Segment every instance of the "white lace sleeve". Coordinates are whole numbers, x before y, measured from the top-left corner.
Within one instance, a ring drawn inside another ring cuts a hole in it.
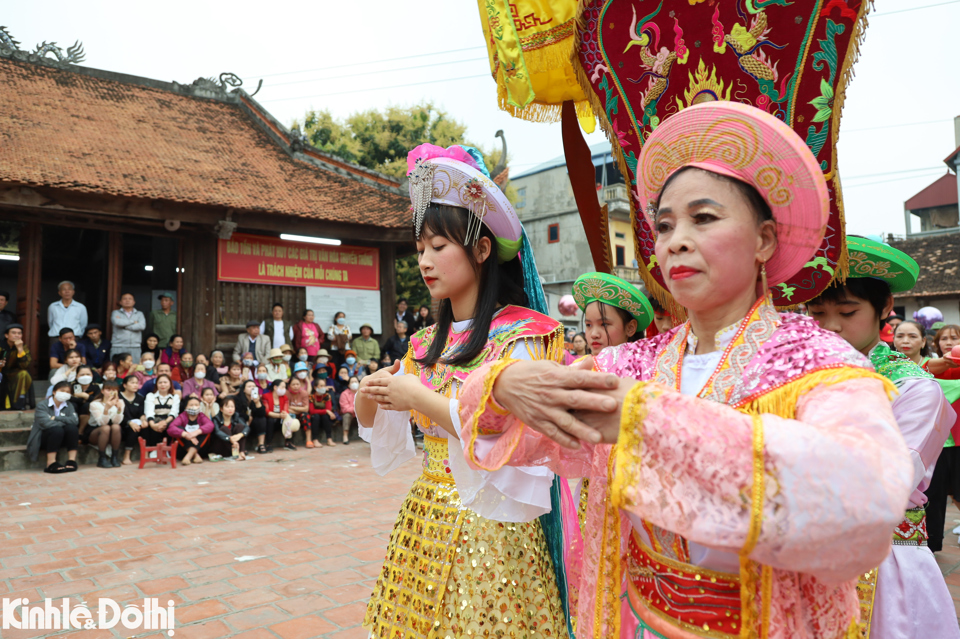
[[[545,467],[514,467],[506,466],[494,472],[470,469],[465,459],[460,440],[448,435],[449,462],[463,506],[488,519],[509,522],[524,522],[532,520],[551,511],[550,490],[554,477],[554,473]],[[456,433],[461,431],[461,422],[459,414],[459,402],[453,400],[449,409]],[[511,357],[515,359],[530,360],[530,354],[522,340],[514,348]]]
[[[394,411],[378,408],[372,428],[365,426],[357,417],[359,434],[362,439],[370,444],[372,468],[382,476],[397,468],[403,463],[416,456],[416,449],[413,438],[410,423],[410,413],[406,411]],[[402,368],[395,374],[402,374]]]

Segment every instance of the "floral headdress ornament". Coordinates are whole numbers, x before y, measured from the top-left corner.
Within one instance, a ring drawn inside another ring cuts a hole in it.
[[[479,150],[470,147],[458,145],[445,148],[427,143],[419,146],[407,155],[411,196],[416,236],[420,236],[423,221],[427,207],[440,194],[435,191],[434,181],[437,165],[432,160],[444,158],[461,162],[478,171],[489,179],[489,174]],[[459,192],[461,202],[472,214],[469,219],[465,245],[475,244],[479,240],[480,230],[489,209],[484,185],[479,178],[475,177],[464,183]]]

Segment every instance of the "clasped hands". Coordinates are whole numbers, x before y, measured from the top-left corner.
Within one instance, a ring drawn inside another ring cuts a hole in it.
[[[588,357],[572,367],[548,361],[517,361],[501,372],[494,386],[493,397],[502,406],[525,424],[567,448],[578,449],[581,441],[589,443],[616,443],[619,434],[621,409],[624,400],[637,381],[593,371],[593,357]],[[411,410],[418,393],[430,392],[415,375],[394,375],[400,369],[397,361],[393,366],[366,377],[361,383],[361,391],[376,401],[383,408],[390,410]]]

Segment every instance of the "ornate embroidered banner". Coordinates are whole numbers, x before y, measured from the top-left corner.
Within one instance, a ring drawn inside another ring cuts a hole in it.
[[[728,100],[755,105],[789,124],[809,146],[826,176],[831,196],[831,213],[825,238],[817,254],[797,275],[773,290],[775,305],[787,306],[807,301],[823,290],[835,274],[846,273],[842,200],[836,166],[836,143],[844,94],[865,22],[868,3],[862,0],[693,0],[684,1],[588,0],[582,4],[578,22],[578,58],[581,83],[591,87],[590,100],[621,161],[621,171],[635,185],[638,156],[646,138],[665,118],[701,101]],[[654,296],[665,297],[663,277],[654,255],[655,234],[641,214],[634,218],[641,273]],[[632,208],[639,206],[634,194]]]

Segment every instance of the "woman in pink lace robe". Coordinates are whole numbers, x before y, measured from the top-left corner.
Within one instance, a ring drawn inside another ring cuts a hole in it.
[[[861,616],[873,603],[858,598],[858,578],[878,565],[890,550],[891,529],[902,520],[912,487],[913,466],[889,405],[895,388],[841,338],[821,329],[809,318],[774,310],[765,289],[785,281],[814,257],[823,235],[829,201],[823,175],[803,141],[787,126],[757,109],[727,102],[692,106],[666,120],[647,140],[640,158],[638,191],[657,233],[656,258],[673,300],[688,311],[688,322],[662,335],[602,351],[593,364],[600,373],[529,362],[499,362],[472,373],[461,393],[462,440],[467,461],[475,468],[542,465],[565,477],[590,477],[583,571],[573,591],[578,598],[578,637],[756,637],[837,639],[858,635]],[[769,175],[791,175],[789,182],[766,180]],[[830,283],[826,276],[811,297]]]

